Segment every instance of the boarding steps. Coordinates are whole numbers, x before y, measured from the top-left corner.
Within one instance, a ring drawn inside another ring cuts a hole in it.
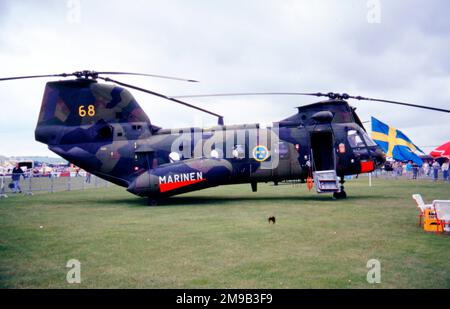
[[[323,171],[314,171],[313,174],[314,182],[316,189],[318,193],[323,193],[340,192],[339,181],[335,170],[325,170]]]

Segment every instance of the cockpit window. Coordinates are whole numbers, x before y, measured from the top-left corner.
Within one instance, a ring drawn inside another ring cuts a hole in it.
[[[348,139],[349,143],[352,148],[358,148],[365,147],[365,144],[356,130],[349,130],[348,133]]]
[[[352,148],[359,148],[369,146],[376,146],[376,143],[369,137],[365,131],[361,131],[359,132],[356,130],[349,130],[348,133],[348,139],[349,143]]]
[[[369,146],[375,146],[377,145],[368,135],[364,130],[362,133],[361,131],[361,134],[363,137],[367,145],[367,146],[371,147]]]

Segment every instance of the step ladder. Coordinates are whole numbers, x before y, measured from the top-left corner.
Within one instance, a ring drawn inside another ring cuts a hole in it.
[[[316,188],[317,193],[321,193],[340,192],[339,181],[335,170],[325,170],[323,171],[317,171],[313,172],[314,183]]]

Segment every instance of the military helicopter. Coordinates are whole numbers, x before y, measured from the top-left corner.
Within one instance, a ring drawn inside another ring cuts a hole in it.
[[[104,75],[135,75],[194,82],[195,80],[160,75],[120,72],[100,72],[86,70],[70,73],[0,78],[0,81],[31,78],[76,77],[68,80],[51,81],[46,84],[39,116],[35,132],[35,139],[47,145],[50,150],[74,164],[99,177],[125,188],[131,193],[148,198],[148,205],[155,205],[161,200],[174,195],[221,185],[250,183],[252,191],[257,191],[257,183],[299,180],[306,183],[309,190],[315,185],[317,193],[332,193],[335,199],[347,198],[344,188],[345,176],[371,172],[385,163],[385,154],[368,135],[354,108],[347,103],[349,99],[385,102],[445,112],[449,110],[407,103],[333,93],[244,93],[183,96],[173,97],[111,79]],[[263,129],[259,124],[225,125],[223,116],[181,100],[185,98],[224,96],[234,95],[294,95],[326,97],[324,101],[298,107],[298,112]],[[191,128],[168,129],[153,124],[132,95],[126,88],[144,92],[209,114],[218,118],[217,126],[206,128]]]

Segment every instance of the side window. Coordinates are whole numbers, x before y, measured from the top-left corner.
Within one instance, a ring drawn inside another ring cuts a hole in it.
[[[365,147],[365,145],[363,141],[360,136],[356,130],[349,130],[348,133],[348,139],[349,143],[352,148],[358,148]]]
[[[288,144],[284,142],[280,142],[277,149],[279,156],[280,159],[285,159],[289,157],[289,148]]]
[[[233,150],[232,152],[233,158],[238,159],[244,159],[245,157],[245,146],[241,145],[235,145]]]
[[[211,150],[210,155],[211,158],[220,159],[224,157],[224,153],[223,153],[222,149],[218,148],[215,148]]]

